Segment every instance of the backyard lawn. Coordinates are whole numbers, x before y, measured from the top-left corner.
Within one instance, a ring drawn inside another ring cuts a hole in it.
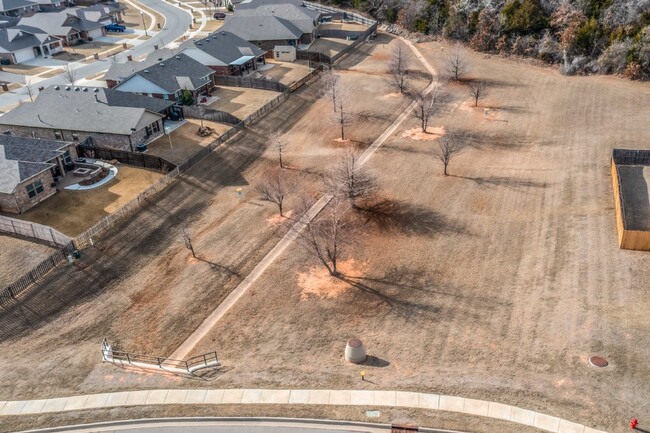
[[[8,215],[18,218],[50,226],[69,236],[74,237],[93,225],[102,218],[128,202],[160,178],[161,174],[153,171],[117,164],[118,172],[116,177],[107,184],[97,188],[85,191],[75,191],[63,190],[24,213],[19,215]]]

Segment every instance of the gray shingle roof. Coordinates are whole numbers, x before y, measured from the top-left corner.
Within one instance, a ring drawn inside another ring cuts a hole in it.
[[[50,35],[59,36],[67,35],[71,30],[80,31],[87,31],[103,27],[102,23],[81,18],[64,10],[59,12],[42,12],[29,17],[22,17],[18,24],[37,28]]]
[[[182,49],[190,47],[195,47],[215,58],[228,65],[244,56],[259,56],[264,55],[265,51],[253,44],[230,32],[223,31],[219,31],[201,39],[195,39],[184,42],[180,47]]]
[[[37,5],[37,3],[33,1],[29,0],[0,0],[0,11],[4,12],[26,7],[33,6]]]
[[[99,92],[102,92],[106,101],[109,105],[122,107],[143,108],[146,110],[157,113],[161,113],[174,105],[173,101],[156,98],[110,89],[104,89]]]
[[[29,159],[38,159],[37,155],[30,157],[28,155],[28,161],[23,159],[19,149],[14,146],[0,144],[0,193],[10,194],[15,190],[18,184],[54,166],[54,164],[43,162],[35,162],[29,161]]]
[[[199,88],[210,82],[210,76],[214,74],[213,70],[205,66],[184,54],[181,53],[160,62],[156,62],[147,66],[138,65],[139,70],[133,75],[138,75],[160,87],[170,93],[174,93],[187,88],[191,90]],[[130,78],[127,78],[119,85],[115,87],[117,89]]]
[[[265,5],[292,4],[298,6],[304,6],[303,0],[245,0],[236,5],[236,11],[247,9],[254,9]]]
[[[12,135],[0,134],[0,145],[26,148],[29,152],[35,149],[41,149],[47,151],[59,151],[73,144],[72,142],[22,137]],[[32,161],[29,159],[25,159],[25,161]]]
[[[299,39],[304,32],[290,22],[281,18],[273,16],[250,15],[240,16],[236,15],[225,21],[221,29],[224,31],[230,32],[248,41],[261,41],[288,40]]]
[[[38,46],[58,40],[49,36],[41,30],[23,25],[19,25],[12,28],[8,28],[0,29],[0,51],[7,52],[13,52],[20,49]]]
[[[65,130],[126,135],[131,135],[131,128],[141,129],[143,124],[150,124],[162,116],[140,107],[134,106],[134,99],[130,99],[128,104],[122,101],[120,106],[114,105],[117,101],[109,101],[106,95],[106,89],[77,87],[73,89],[54,86],[41,91],[33,103],[29,102],[24,103],[0,117],[0,125],[6,125]]]

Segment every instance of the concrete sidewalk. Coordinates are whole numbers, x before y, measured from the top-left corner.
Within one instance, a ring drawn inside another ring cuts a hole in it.
[[[252,405],[259,404],[361,406],[370,408],[397,407],[438,411],[447,411],[487,417],[534,427],[544,431],[556,433],[605,433],[586,426],[537,412],[499,403],[453,396],[424,393],[392,391],[346,390],[285,390],[263,389],[175,389],[173,390],[152,390],[117,392],[37,400],[7,401],[0,401],[0,416],[28,415],[133,406],[174,405],[208,405],[231,404]]]

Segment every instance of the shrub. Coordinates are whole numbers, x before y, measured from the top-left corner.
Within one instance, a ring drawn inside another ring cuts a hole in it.
[[[523,35],[537,33],[549,27],[549,23],[548,18],[538,4],[536,0],[510,0],[503,8],[501,12],[504,20],[504,30],[509,33],[513,33]]]
[[[180,98],[180,102],[185,106],[189,106],[194,104],[194,99],[193,95],[191,91],[187,89],[184,89],[181,94]]]
[[[628,64],[628,57],[632,49],[632,45],[630,40],[624,40],[626,41],[615,42],[606,49],[598,59],[596,63],[598,67],[598,72],[605,74],[620,74],[624,72]]]
[[[483,51],[490,52],[496,50],[496,44],[501,33],[501,27],[496,13],[494,10],[485,8],[480,12],[476,32],[470,42],[470,46],[477,51]]]
[[[581,54],[589,55],[593,54],[597,47],[599,41],[603,35],[597,20],[593,17],[585,22],[578,30],[575,36],[574,42],[573,44],[577,52]]]
[[[560,47],[557,41],[550,32],[546,32],[540,41],[539,46],[538,54],[539,58],[545,61],[550,63],[554,63],[558,62],[562,59],[562,55]]]

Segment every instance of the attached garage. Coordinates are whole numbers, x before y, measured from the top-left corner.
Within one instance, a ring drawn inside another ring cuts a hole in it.
[[[15,62],[18,63],[22,63],[26,61],[30,60],[36,57],[33,46],[28,48],[26,48],[14,51]]]
[[[93,38],[94,39],[104,36],[104,34],[102,28],[98,28],[98,29],[91,30],[88,32],[88,36]]]

